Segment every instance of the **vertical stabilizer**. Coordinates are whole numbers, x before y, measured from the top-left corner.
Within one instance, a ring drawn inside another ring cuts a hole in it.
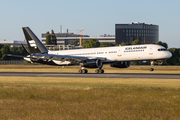
[[[41,53],[45,54],[49,52],[48,51],[47,49],[37,37],[31,30],[29,27],[24,27],[22,28],[27,42],[30,54],[31,53]]]

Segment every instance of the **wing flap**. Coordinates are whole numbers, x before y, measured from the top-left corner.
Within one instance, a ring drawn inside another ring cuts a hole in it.
[[[87,60],[89,58],[86,57],[76,56],[62,55],[46,54],[37,54],[34,56],[41,57],[42,57],[46,59],[50,59],[54,58],[52,59],[62,60],[66,59],[66,61],[73,59],[76,60],[81,60],[79,61],[83,60]]]

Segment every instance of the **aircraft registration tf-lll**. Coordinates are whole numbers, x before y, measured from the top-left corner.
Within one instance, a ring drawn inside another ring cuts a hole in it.
[[[159,60],[170,58],[173,55],[163,47],[159,45],[150,44],[138,45],[121,46],[109,47],[96,48],[80,49],[69,50],[53,51],[48,50],[37,37],[31,30],[29,27],[22,27],[28,46],[28,50],[22,45],[24,49],[28,54],[27,56],[11,55],[8,56],[21,57],[22,57],[26,60],[31,62],[35,62],[44,64],[53,65],[65,66],[70,65],[78,65],[82,66],[78,73],[88,73],[87,69],[83,69],[86,68],[99,68],[97,69],[96,69],[95,73],[104,73],[104,72],[103,68],[102,70],[103,64],[110,64],[111,67],[122,68],[128,68],[130,65],[131,61],[137,61],[144,60],[142,61],[150,60],[151,62],[151,66],[150,71],[151,71],[155,70],[153,69],[154,61]]]

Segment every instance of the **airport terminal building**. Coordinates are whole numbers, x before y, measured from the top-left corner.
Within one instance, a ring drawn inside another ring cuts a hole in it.
[[[116,40],[116,44],[119,44],[123,42],[126,43],[131,43],[135,40],[137,39],[139,40],[141,44],[149,44],[153,42],[155,43],[159,41],[159,26],[157,25],[141,23],[137,22],[132,22],[134,23],[126,24],[115,24],[115,32]]]
[[[1,41],[0,39],[0,44],[7,44],[11,46],[9,47],[22,47],[21,43],[22,44],[25,46],[27,46],[27,42],[25,41],[16,41],[18,40],[10,41]]]
[[[68,33],[55,33],[57,41],[57,45],[72,45],[75,41],[80,39],[80,34]],[[115,39],[115,35],[108,35],[104,34],[106,35],[101,35],[94,37],[92,37],[88,35],[82,35],[82,43],[86,40],[92,39],[96,39],[97,40],[101,43],[105,42],[116,43]],[[45,44],[46,38],[46,34],[44,33],[42,33],[42,37],[41,39],[43,43],[44,44]]]

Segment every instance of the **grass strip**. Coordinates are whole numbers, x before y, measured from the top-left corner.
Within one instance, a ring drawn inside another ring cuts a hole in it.
[[[180,117],[179,111],[180,111],[180,79],[149,79],[117,78],[79,78],[39,77],[0,77],[0,119],[38,119],[42,120],[51,119],[63,119],[61,120],[70,119],[103,119],[107,120],[112,119],[179,119]]]

